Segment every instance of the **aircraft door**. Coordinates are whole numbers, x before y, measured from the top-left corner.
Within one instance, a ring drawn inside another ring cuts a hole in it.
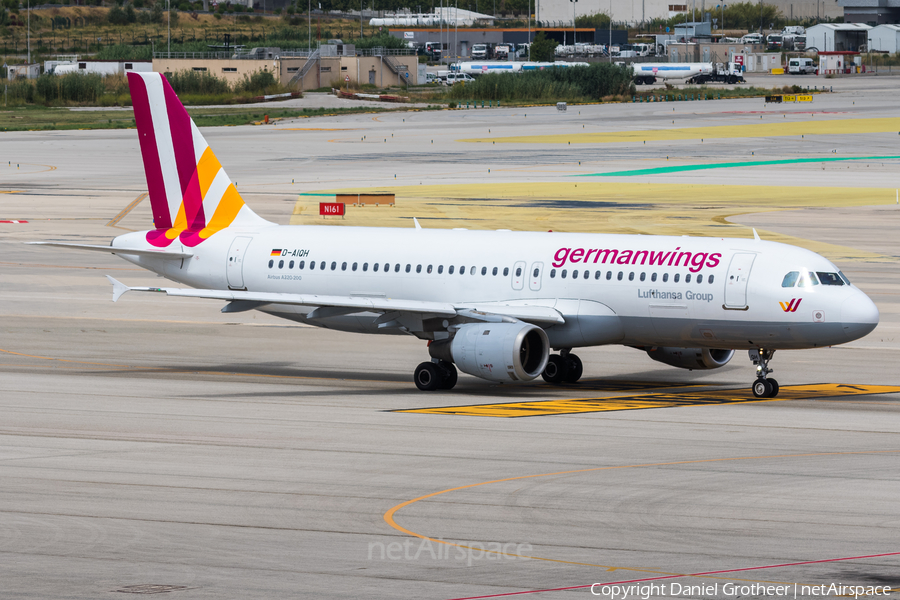
[[[522,290],[524,286],[524,280],[527,275],[525,272],[526,264],[523,260],[515,263],[512,272],[512,288],[515,290]]]
[[[244,257],[247,249],[253,238],[248,237],[236,237],[232,243],[229,251],[226,266],[226,272],[229,289],[245,289],[242,272]]]
[[[725,300],[724,307],[728,309],[744,310],[748,308],[747,301],[747,288],[749,276],[756,253],[736,253],[732,258],[726,278],[725,287]]]
[[[541,281],[543,262],[536,262],[533,263],[529,272],[529,286],[532,291],[539,291],[541,287]]]

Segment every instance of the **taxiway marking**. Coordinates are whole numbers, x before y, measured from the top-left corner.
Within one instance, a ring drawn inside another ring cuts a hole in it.
[[[624,465],[615,465],[519,476],[492,480],[465,485],[430,493],[395,505],[384,514],[383,518],[390,527],[404,534],[434,543],[514,558],[522,558],[552,563],[601,568],[608,571],[622,570],[635,572],[656,574],[656,577],[605,583],[607,585],[688,577],[705,577],[714,579],[713,575],[823,563],[900,555],[899,552],[826,559],[693,573],[675,573],[650,569],[596,564],[519,554],[497,550],[473,547],[417,533],[398,524],[394,518],[397,512],[404,508],[421,501],[457,491],[470,489],[497,483],[603,471],[646,468],[722,462],[834,456],[898,454],[900,450],[876,450],[870,451],[836,452],[773,455],[764,456],[732,457]],[[559,588],[522,591],[454,599],[455,600],[473,600],[483,598],[501,597],[534,593],[590,588],[592,584]]]
[[[653,393],[614,397],[549,400],[411,409],[402,409],[393,412],[495,417],[516,417],[539,416],[690,406],[799,400],[890,393],[900,393],[900,386],[854,385],[829,383],[825,384],[782,386],[777,398],[757,398],[747,389],[730,390],[663,393]]]

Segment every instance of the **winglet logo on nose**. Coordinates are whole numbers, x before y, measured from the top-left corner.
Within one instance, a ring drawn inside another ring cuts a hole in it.
[[[779,302],[781,307],[784,312],[790,312],[792,313],[797,311],[802,300],[802,299],[793,299],[788,303],[783,302]]]

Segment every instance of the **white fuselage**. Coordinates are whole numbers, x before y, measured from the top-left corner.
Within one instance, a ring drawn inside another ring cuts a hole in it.
[[[878,322],[878,309],[862,291],[849,283],[783,287],[784,278],[791,272],[839,274],[838,270],[829,260],[802,248],[761,240],[627,235],[305,226],[272,226],[259,229],[228,228],[189,250],[195,255],[182,261],[126,256],[128,260],[195,288],[247,290],[253,292],[332,295],[447,302],[489,310],[492,304],[543,306],[557,310],[565,319],[565,324],[545,328],[553,348],[609,344],[719,348],[807,348],[845,343],[869,333]],[[319,326],[364,333],[398,333],[372,324],[379,314],[361,312],[308,321]],[[268,303],[257,310],[305,323],[309,307]],[[112,246],[135,247],[146,243],[141,232],[117,237]]]

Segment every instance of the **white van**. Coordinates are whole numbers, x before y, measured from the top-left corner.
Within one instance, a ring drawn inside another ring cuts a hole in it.
[[[469,83],[474,82],[474,78],[469,75],[465,73],[460,73],[450,72],[446,77],[446,85],[452,85],[460,82]]]
[[[788,64],[788,74],[814,74],[816,71],[816,66],[811,58],[790,58]]]

